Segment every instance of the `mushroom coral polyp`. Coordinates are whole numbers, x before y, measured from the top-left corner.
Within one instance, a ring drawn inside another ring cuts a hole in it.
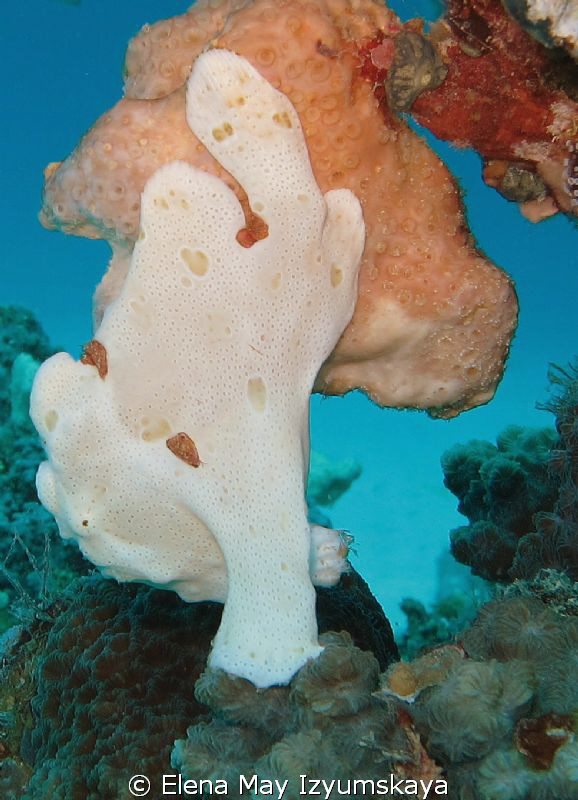
[[[365,0],[260,0],[245,2],[197,3],[186,15],[145,27],[129,45],[125,67],[125,97],[92,127],[66,161],[47,168],[42,221],[49,227],[110,241],[114,256],[95,296],[96,333],[80,364],[63,353],[52,358],[38,371],[30,409],[49,456],[37,475],[40,498],[56,517],[63,536],[76,538],[85,554],[106,573],[120,580],[141,580],[177,590],[186,600],[215,599],[227,601],[210,662],[264,686],[285,682],[318,650],[311,577],[330,571],[336,581],[344,561],[339,536],[308,527],[303,493],[308,461],[308,399],[312,388],[330,395],[361,388],[382,406],[425,408],[433,415],[449,417],[491,398],[501,374],[516,320],[517,304],[510,280],[473,247],[452,177],[426,144],[379,104],[362,72],[361,47],[378,33],[400,31],[400,23],[383,5]]]

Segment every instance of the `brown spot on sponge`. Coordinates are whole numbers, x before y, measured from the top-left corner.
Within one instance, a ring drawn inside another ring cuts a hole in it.
[[[84,364],[95,366],[101,379],[104,379],[108,372],[108,366],[107,353],[105,348],[101,343],[96,340],[92,340],[83,347],[83,354],[80,360]]]
[[[187,433],[180,432],[166,440],[166,446],[175,456],[189,465],[196,468],[200,466],[201,462],[195,443]]]

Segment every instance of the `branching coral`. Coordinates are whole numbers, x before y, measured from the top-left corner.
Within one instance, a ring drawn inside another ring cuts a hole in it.
[[[553,365],[549,375],[554,390],[551,401],[540,406],[556,415],[557,437],[553,430],[534,431],[511,426],[498,437],[497,448],[486,442],[473,442],[452,448],[442,458],[446,486],[460,499],[458,509],[469,517],[470,523],[451,532],[452,551],[457,559],[471,566],[475,573],[491,580],[533,579],[544,569],[552,569],[567,575],[570,580],[578,579],[578,477],[576,472],[578,401],[578,371],[574,364],[564,369]]]
[[[534,513],[553,509],[558,483],[547,473],[550,451],[557,441],[555,432],[549,429],[535,430],[510,425],[498,436],[496,446],[489,443],[475,440],[465,445],[456,445],[445,453],[442,458],[445,485],[459,498],[458,510],[469,518],[470,524],[456,529],[451,533],[452,554],[461,562],[470,565],[474,573],[491,580],[507,580],[520,539],[532,530]]]

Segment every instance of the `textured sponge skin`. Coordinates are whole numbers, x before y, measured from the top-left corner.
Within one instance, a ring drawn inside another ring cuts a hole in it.
[[[319,653],[310,570],[311,536],[303,490],[308,458],[308,402],[315,376],[351,317],[355,303],[357,271],[364,244],[364,226],[359,203],[349,190],[333,190],[323,197],[313,176],[299,120],[289,100],[267,83],[247,61],[224,50],[213,50],[198,58],[189,80],[187,118],[195,134],[245,189],[254,212],[261,218],[261,238],[248,248],[237,241],[246,219],[236,195],[218,178],[180,161],[161,167],[146,184],[142,199],[141,230],[120,295],[109,305],[91,347],[92,357],[79,364],[63,353],[49,360],[38,373],[32,396],[32,418],[46,444],[49,460],[39,469],[38,488],[43,503],[54,513],[63,535],[77,538],[84,553],[106,573],[122,580],[139,580],[176,589],[187,600],[226,599],[222,622],[214,642],[211,663],[263,686],[286,682],[305,661]]]

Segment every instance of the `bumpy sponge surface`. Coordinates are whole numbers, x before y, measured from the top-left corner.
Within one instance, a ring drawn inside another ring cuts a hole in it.
[[[81,364],[60,353],[39,370],[31,400],[32,418],[46,444],[49,460],[38,470],[38,489],[42,502],[56,516],[62,535],[77,538],[84,554],[107,574],[122,580],[141,580],[175,589],[187,600],[228,598],[210,662],[262,686],[286,682],[307,659],[319,654],[310,571],[311,534],[305,513],[304,484],[308,454],[308,401],[315,376],[351,317],[355,303],[357,270],[365,240],[360,204],[348,189],[320,193],[312,172],[298,116],[289,100],[267,83],[247,61],[224,50],[212,50],[197,59],[189,80],[187,118],[194,132],[226,170],[243,185],[255,216],[249,228],[259,234],[247,240],[245,215],[235,194],[219,179],[181,161],[165,165],[149,179],[142,197],[141,230],[120,295],[110,304]]]

